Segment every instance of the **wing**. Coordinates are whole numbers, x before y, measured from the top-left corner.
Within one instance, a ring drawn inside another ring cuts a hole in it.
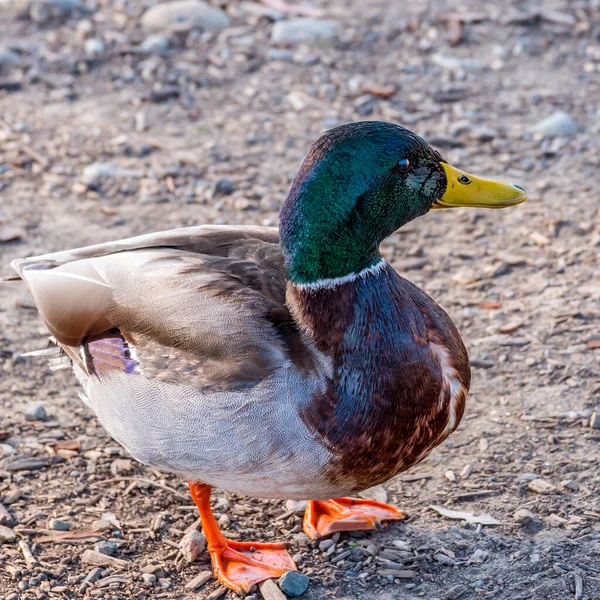
[[[180,229],[15,261],[13,267],[30,288],[40,312],[53,336],[85,374],[99,377],[113,371],[137,373],[164,381],[180,381],[203,391],[243,389],[256,385],[289,359],[302,368],[308,368],[312,349],[297,328],[285,305],[285,281],[283,261],[276,228],[202,226]]]

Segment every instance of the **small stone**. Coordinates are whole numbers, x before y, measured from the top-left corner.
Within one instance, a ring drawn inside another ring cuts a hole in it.
[[[305,547],[309,545],[311,541],[311,539],[306,534],[302,533],[294,534],[294,538],[297,544],[301,547]]]
[[[0,66],[7,65],[16,64],[20,62],[20,55],[9,48],[5,46],[0,46]]]
[[[147,573],[156,575],[157,578],[161,578],[167,576],[161,564],[155,563],[151,563],[146,565],[141,569],[142,573]]]
[[[308,576],[297,571],[287,571],[279,580],[279,586],[284,593],[289,596],[294,597],[300,596],[305,593],[308,588],[311,579]]]
[[[556,111],[556,112],[539,122],[531,129],[534,133],[538,133],[548,137],[561,136],[569,137],[574,135],[578,130],[578,126],[571,116],[563,111]]]
[[[153,585],[156,583],[157,579],[156,575],[155,575],[151,573],[143,573],[142,575],[142,579],[145,583],[149,585]]]
[[[0,543],[5,542],[10,542],[16,540],[16,533],[11,528],[1,525],[0,526]]]
[[[143,41],[140,47],[146,52],[151,53],[158,54],[162,54],[168,50],[169,44],[169,40],[163,36],[157,35],[150,35]]]
[[[227,514],[223,514],[218,518],[218,523],[221,528],[226,528],[230,526],[231,522],[230,518]]]
[[[167,29],[173,31],[185,32],[196,28],[212,32],[217,32],[229,27],[229,18],[223,11],[200,0],[177,0],[154,5],[142,15],[141,20],[143,27],[153,30]]]
[[[83,172],[82,181],[90,188],[95,188],[101,180],[111,178],[117,170],[117,166],[112,163],[106,163],[96,162],[84,168]]]
[[[375,500],[383,503],[387,503],[388,499],[387,491],[383,485],[378,485],[367,489],[359,493],[359,496],[362,498]]]
[[[273,26],[271,40],[276,44],[282,44],[291,45],[304,42],[308,43],[312,42],[325,44],[334,42],[339,36],[342,29],[337,22],[330,20],[320,20],[309,18],[297,18],[278,22]]]
[[[111,473],[115,476],[125,473],[131,472],[133,468],[133,462],[129,459],[116,459],[112,461],[110,468]]]
[[[25,412],[25,417],[27,421],[42,421],[47,418],[47,414],[45,409],[43,405],[39,403],[30,405]]]
[[[450,557],[443,553],[439,553],[434,555],[434,560],[435,560],[441,564],[453,565],[454,564],[454,560]]]
[[[580,485],[577,481],[571,480],[562,480],[559,485],[563,489],[568,490],[576,492],[580,490]]]
[[[567,519],[563,518],[558,515],[554,513],[553,513],[546,517],[546,522],[552,527],[561,527],[567,523],[568,521]]]
[[[591,415],[589,424],[590,428],[596,429],[600,429],[600,413],[596,412],[595,412]]]
[[[534,514],[530,511],[526,509],[519,509],[514,513],[513,518],[518,524],[522,526],[526,526],[530,524],[534,519]]]
[[[222,178],[217,181],[215,185],[215,193],[221,195],[231,195],[235,190],[235,185],[230,180],[226,178]]]
[[[299,515],[301,515],[305,513],[307,505],[307,501],[301,501],[287,500],[285,506],[287,511],[292,511]]]
[[[109,521],[105,519],[101,519],[94,521],[92,524],[92,528],[101,531],[110,529],[112,525],[111,525],[110,521]]]
[[[448,70],[481,70],[485,67],[485,63],[476,59],[464,59],[442,54],[437,54],[432,57],[432,61],[437,65]]]
[[[117,553],[118,546],[116,542],[108,541],[102,541],[95,544],[94,547],[95,551],[108,556],[113,556]]]
[[[92,57],[99,56],[105,52],[105,45],[103,41],[99,39],[95,38],[90,38],[85,41],[84,48],[86,55]]]
[[[457,481],[457,478],[455,473],[451,470],[447,470],[444,474],[444,476],[448,481],[453,482],[453,483]]]
[[[193,530],[183,536],[179,544],[179,546],[184,558],[188,563],[192,563],[196,561],[204,550],[206,546],[206,539],[204,535],[197,530]]]
[[[333,540],[329,539],[324,539],[326,540],[322,540],[319,544],[319,549],[321,552],[325,552],[334,545],[334,544]]]
[[[459,584],[454,586],[447,591],[444,596],[445,600],[457,600],[468,591],[467,587]]]
[[[552,491],[556,490],[556,486],[540,478],[536,478],[528,483],[528,488],[533,491],[540,494],[546,494]]]
[[[71,529],[71,522],[66,520],[56,519],[50,519],[48,522],[48,529],[58,531],[67,531]]]
[[[487,560],[489,556],[489,553],[481,549],[476,549],[475,551],[467,561],[466,563],[467,565],[476,564],[481,564]]]

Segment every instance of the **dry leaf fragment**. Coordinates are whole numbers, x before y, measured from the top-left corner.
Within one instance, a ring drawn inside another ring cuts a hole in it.
[[[470,524],[493,525],[501,525],[502,523],[489,515],[485,514],[477,515],[463,511],[457,511],[434,505],[428,507],[448,519],[465,521]]]

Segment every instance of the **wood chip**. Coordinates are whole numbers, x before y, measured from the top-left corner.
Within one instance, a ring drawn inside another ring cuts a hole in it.
[[[377,97],[385,99],[388,99],[394,95],[396,91],[395,87],[391,85],[385,86],[372,83],[365,83],[362,87],[362,91]]]
[[[32,567],[37,564],[37,560],[32,553],[27,541],[21,539],[18,543],[19,548],[20,548],[23,555],[26,563],[28,567]]]
[[[208,596],[206,600],[217,600],[223,596],[224,596],[227,591],[227,589],[223,586],[221,586],[215,590]]]
[[[427,479],[434,478],[433,474],[429,473],[425,473],[413,473],[405,475],[400,477],[400,480],[404,482],[412,482]]]
[[[273,580],[269,579],[259,584],[259,588],[262,595],[265,600],[286,600],[286,597]]]
[[[196,591],[200,589],[213,577],[213,573],[210,571],[203,571],[194,578],[185,584],[185,590],[190,591]]]
[[[417,572],[412,570],[396,569],[381,569],[376,572],[380,575],[384,577],[393,576],[391,577],[402,579],[410,579],[415,577],[419,574]]]
[[[87,587],[89,586],[100,578],[103,572],[102,568],[98,567],[92,569],[85,578],[82,582],[79,588],[79,593],[84,593]]]
[[[528,487],[530,490],[540,494],[546,494],[556,490],[556,486],[545,480],[540,478],[538,478],[533,480],[528,483]]]
[[[122,568],[126,567],[129,563],[129,561],[115,558],[92,550],[86,550],[80,557],[82,562],[88,564],[96,566],[108,566]]]
[[[428,507],[443,516],[453,520],[463,520],[470,524],[493,525],[501,525],[502,523],[489,515],[485,514],[477,515],[468,512],[451,510],[439,506],[431,505]]]
[[[52,532],[48,531],[46,535],[35,538],[35,543],[46,543],[50,542],[57,543],[82,543],[100,541],[103,537],[103,529],[91,528],[85,530],[61,532],[60,531]]]

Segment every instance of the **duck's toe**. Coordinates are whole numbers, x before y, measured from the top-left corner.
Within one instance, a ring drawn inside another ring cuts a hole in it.
[[[313,540],[330,535],[336,532],[347,531],[379,529],[384,521],[400,520],[406,517],[405,513],[393,506],[373,500],[348,498],[339,498],[330,500],[308,501],[304,521],[304,532]]]

